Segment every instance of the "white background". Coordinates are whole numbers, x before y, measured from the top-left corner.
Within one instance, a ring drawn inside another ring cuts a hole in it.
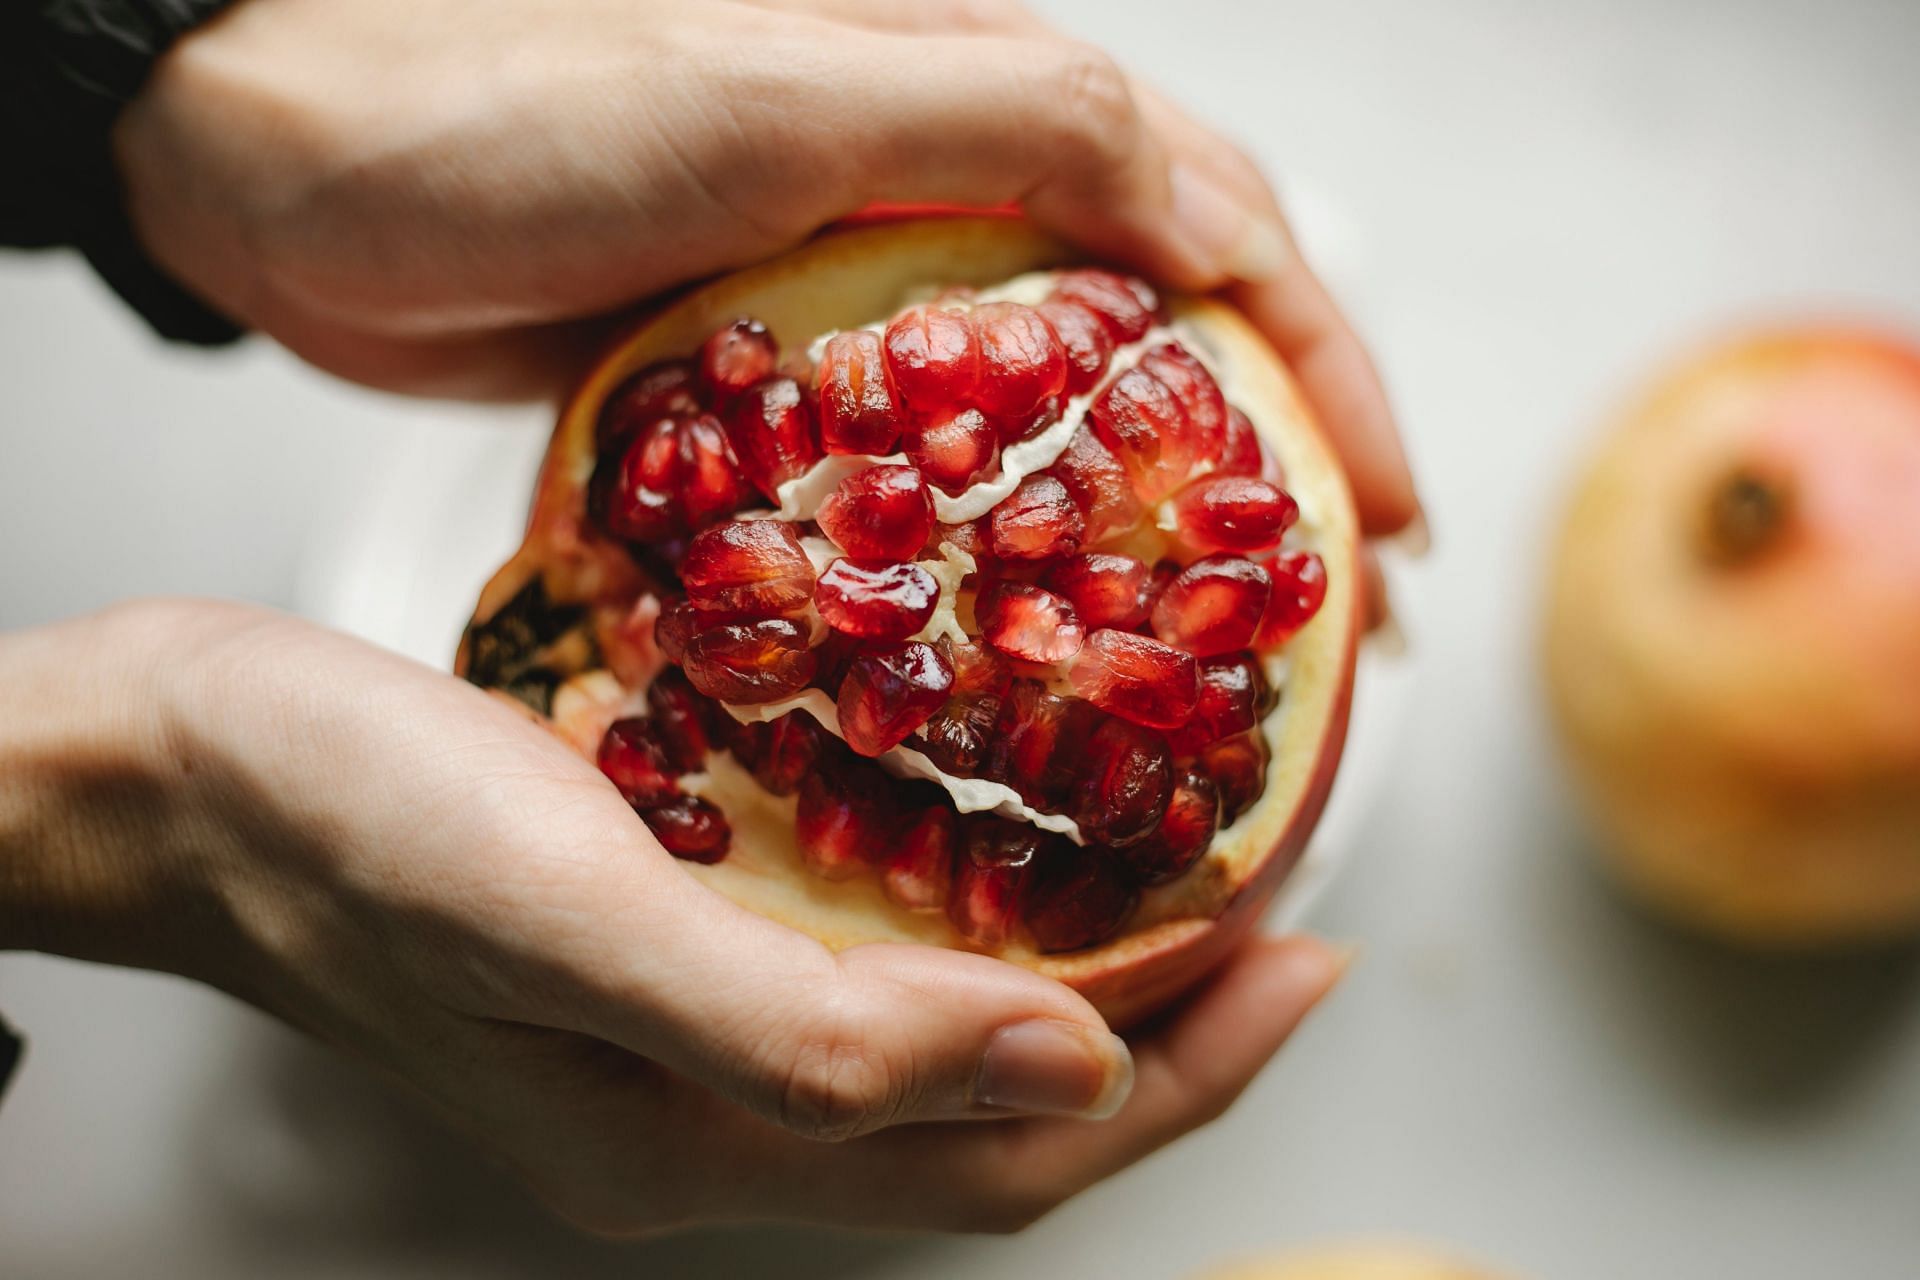
[[[1878,1278],[1920,1275],[1920,971],[1909,953],[1789,962],[1726,955],[1641,920],[1592,875],[1540,721],[1531,655],[1543,546],[1554,506],[1605,410],[1675,350],[1755,317],[1834,313],[1920,326],[1920,9],[1905,3],[1356,0],[1320,5],[1062,3],[1044,6],[1225,125],[1298,189],[1307,228],[1373,339],[1403,414],[1435,525],[1437,552],[1401,589],[1421,675],[1390,757],[1394,776],[1357,829],[1361,846],[1315,923],[1364,949],[1348,983],[1226,1120],[1087,1195],[1017,1240],[897,1242],[767,1229],[616,1247],[553,1226],[482,1161],[415,1118],[378,1085],[247,1010],[177,981],[21,956],[0,957],[0,1007],[32,1037],[31,1057],[0,1111],[0,1277],[66,1277],[1173,1276],[1252,1247],[1385,1232],[1441,1239],[1542,1280]],[[205,592],[289,604],[313,599],[314,549],[344,544],[393,458],[440,440],[451,456],[522,451],[546,427],[543,412],[488,413],[391,401],[332,384],[263,345],[211,357],[163,351],[73,261],[0,257],[0,626],[30,625],[138,592]]]

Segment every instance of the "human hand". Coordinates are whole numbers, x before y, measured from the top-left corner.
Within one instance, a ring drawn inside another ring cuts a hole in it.
[[[1178,1014],[1125,1047],[1070,989],[998,960],[935,948],[874,945],[840,953],[736,906],[681,871],[598,772],[512,706],[450,677],[295,620],[236,606],[160,602],[0,640],[0,942],[182,972],[221,987],[395,1074],[502,1155],[563,1215],[616,1235],[745,1218],[942,1229],[1008,1229],[1221,1112],[1338,976],[1338,958],[1309,938],[1252,943]]]
[[[115,145],[134,226],[154,259],[219,308],[334,373],[374,385],[429,394],[496,396],[551,392],[569,381],[613,311],[692,279],[762,259],[870,203],[1019,204],[1036,222],[1092,251],[1191,290],[1227,287],[1297,372],[1350,470],[1366,531],[1389,534],[1415,518],[1418,504],[1386,400],[1363,346],[1296,250],[1269,186],[1246,157],[1090,46],[1059,37],[1011,0],[892,4],[871,0],[509,0],[478,10],[457,0],[247,0],[178,45],[122,117]]]

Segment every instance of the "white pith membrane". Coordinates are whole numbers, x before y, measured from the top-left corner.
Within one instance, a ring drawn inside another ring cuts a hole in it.
[[[987,513],[1025,476],[1053,464],[1101,389],[1155,344],[1175,340],[1208,367],[1229,403],[1245,411],[1282,467],[1302,515],[1283,545],[1318,552],[1327,563],[1328,596],[1314,622],[1260,661],[1279,704],[1259,727],[1272,753],[1264,792],[1191,869],[1170,884],[1146,890],[1133,917],[1114,939],[1079,952],[1041,956],[1019,935],[997,953],[1069,981],[1114,966],[1116,952],[1178,947],[1217,917],[1259,863],[1292,836],[1294,814],[1313,786],[1332,719],[1343,715],[1353,636],[1353,521],[1343,479],[1286,376],[1238,316],[1215,303],[1170,299],[1166,324],[1116,351],[1099,385],[1066,404],[1059,423],[1002,451],[1001,474],[954,496],[934,488],[937,518],[951,524]],[[813,355],[836,328],[881,327],[899,310],[956,284],[981,290],[972,301],[1038,301],[1052,276],[1032,268],[1064,260],[1057,246],[1000,222],[945,226],[933,240],[972,240],[961,253],[950,242],[919,258],[909,251],[891,262],[851,261],[857,273],[837,295],[816,288],[780,290],[774,263],[739,292],[718,287],[690,296],[591,378],[569,410],[542,488],[569,490],[576,509],[595,461],[590,441],[599,403],[630,374],[656,360],[684,356],[737,314],[753,314],[791,351],[811,337]],[[793,835],[796,798],[769,794],[727,752],[715,752],[703,772],[681,777],[682,789],[716,803],[732,826],[732,850],[716,865],[684,864],[689,872],[751,909],[801,928],[835,947],[886,940],[962,945],[944,914],[907,912],[884,897],[876,876],[832,881],[806,870]],[[571,678],[555,694],[551,712],[564,735],[589,754],[610,720],[644,711],[644,678],[626,687],[602,670]],[[883,768],[940,784],[962,813],[987,809],[1079,838],[1071,819],[1037,812],[1001,783],[946,776],[921,754],[902,747],[878,757]],[[807,520],[842,477],[879,462],[904,463],[904,457],[831,456],[780,489],[780,510],[744,515]],[[956,547],[943,546],[943,557],[918,560],[941,585],[940,605],[916,639],[963,636],[971,619],[957,589],[973,561]],[[728,708],[739,720],[767,720],[797,709],[839,734],[831,694],[811,689],[778,703]],[[1124,550],[1152,564],[1169,526],[1163,512],[1148,512],[1140,527],[1080,550]],[[575,556],[562,577],[597,580],[596,557],[573,545],[558,550]],[[826,538],[803,541],[817,572],[840,553]],[[835,240],[799,254],[831,255]],[[530,549],[541,536],[538,512]]]

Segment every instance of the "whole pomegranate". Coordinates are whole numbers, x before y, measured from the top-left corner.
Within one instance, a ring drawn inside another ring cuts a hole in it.
[[[467,678],[523,701],[596,761],[666,848],[717,891],[835,946],[900,939],[989,951],[1071,983],[1118,1023],[1140,1017],[1198,979],[1249,925],[1301,852],[1328,793],[1343,741],[1356,643],[1355,518],[1344,478],[1283,368],[1243,319],[1219,302],[1161,297],[1142,280],[1088,266],[1013,218],[912,220],[850,229],[681,297],[618,342],[565,409],[545,463],[525,544],[485,589],[458,660]]]
[[[1579,490],[1553,558],[1544,658],[1555,714],[1580,786],[1622,877],[1659,905],[1713,932],[1756,944],[1815,944],[1874,938],[1920,927],[1920,349],[1867,333],[1803,331],[1757,337],[1711,352],[1669,377],[1613,434]]]

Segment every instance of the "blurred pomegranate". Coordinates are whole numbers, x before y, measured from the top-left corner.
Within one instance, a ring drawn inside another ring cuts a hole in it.
[[[1867,333],[1809,330],[1756,337],[1706,354],[1673,374],[1617,428],[1582,484],[1553,556],[1544,656],[1553,709],[1580,787],[1623,879],[1664,909],[1713,933],[1757,945],[1827,944],[1870,939],[1920,928],[1920,349]]]

